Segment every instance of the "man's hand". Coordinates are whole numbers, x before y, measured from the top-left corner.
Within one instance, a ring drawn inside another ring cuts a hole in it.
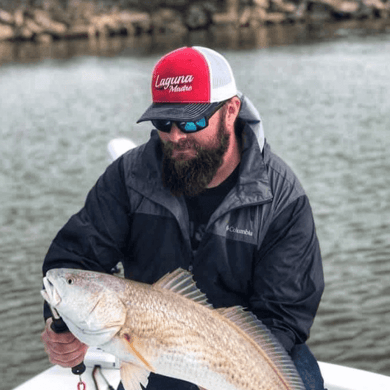
[[[49,357],[50,362],[53,364],[57,364],[63,367],[72,367],[76,366],[82,362],[89,347],[77,339],[71,332],[59,333],[55,333],[51,328],[52,318],[47,318],[45,329],[41,336],[42,340],[45,346],[45,350]]]

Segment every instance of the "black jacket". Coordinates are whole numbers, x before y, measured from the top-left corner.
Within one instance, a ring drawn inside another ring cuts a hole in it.
[[[272,152],[261,136],[260,116],[244,97],[240,117],[245,124],[242,134],[243,149],[238,182],[212,216],[196,253],[191,250],[188,213],[184,199],[174,197],[162,186],[160,141],[157,132],[153,132],[148,142],[126,153],[111,164],[89,193],[84,207],[66,223],[51,244],[43,265],[43,272],[58,267],[80,268],[109,272],[119,262],[123,263],[126,277],[151,284],[165,274],[179,267],[191,270],[199,288],[205,293],[214,307],[242,305],[258,316],[278,338],[288,352],[294,345],[306,342],[324,287],[321,256],[311,209],[306,195],[295,175],[287,165]]]

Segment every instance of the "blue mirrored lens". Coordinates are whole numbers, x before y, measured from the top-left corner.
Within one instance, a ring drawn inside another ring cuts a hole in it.
[[[205,117],[196,122],[196,125],[202,128],[206,127],[206,119]]]
[[[195,123],[193,122],[185,122],[183,123],[184,125],[184,129],[187,131],[196,131],[197,129],[197,127]]]
[[[176,122],[177,125],[181,131],[191,133],[191,132],[195,132],[204,129],[208,124],[207,119],[208,118],[204,117],[199,120],[195,122],[191,121],[185,122],[184,121],[180,122]],[[174,121],[168,120],[152,120],[153,125],[160,131],[169,133],[171,129],[173,122]]]

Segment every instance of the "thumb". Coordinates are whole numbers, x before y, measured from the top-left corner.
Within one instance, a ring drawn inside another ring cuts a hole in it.
[[[46,336],[49,340],[53,342],[68,343],[72,342],[75,338],[75,337],[68,329],[64,322],[65,328],[62,328],[59,332],[59,328],[55,326],[54,327],[55,323],[51,317],[46,320],[45,330],[44,332]]]

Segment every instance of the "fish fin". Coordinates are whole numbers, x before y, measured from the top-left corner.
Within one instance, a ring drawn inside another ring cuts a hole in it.
[[[275,336],[270,331],[254,314],[240,306],[234,306],[234,307],[215,309],[218,313],[232,322],[238,327],[264,351],[264,355],[276,369],[286,381],[286,387],[293,390],[304,390],[305,388],[302,381],[291,358]]]
[[[129,352],[138,359],[139,362],[145,366],[148,371],[155,372],[155,370],[150,364],[147,359],[143,350],[143,346],[138,337],[134,336],[135,335],[132,336],[128,333],[122,333],[121,336],[126,341],[126,345]]]
[[[214,308],[210,303],[208,303],[206,295],[197,288],[192,274],[184,269],[179,268],[172,272],[173,273],[168,273],[155,283],[152,286],[167,290],[172,291],[183,296],[184,297],[209,308]]]
[[[131,363],[123,362],[122,361],[120,370],[122,383],[125,389],[126,390],[142,390],[141,385],[146,388],[148,384],[148,379],[150,372],[143,368],[137,366]]]

